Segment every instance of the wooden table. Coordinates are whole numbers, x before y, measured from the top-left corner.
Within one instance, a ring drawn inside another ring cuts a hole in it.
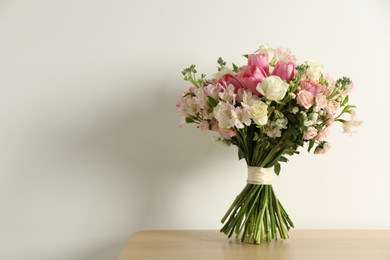
[[[290,239],[257,245],[241,243],[235,239],[228,239],[222,234],[215,230],[162,230],[160,231],[143,231],[133,234],[120,254],[118,260],[151,259],[163,260],[167,259],[190,260],[202,260],[206,259],[217,260],[248,260],[252,259],[261,260],[379,260],[390,260],[390,230],[291,230]]]

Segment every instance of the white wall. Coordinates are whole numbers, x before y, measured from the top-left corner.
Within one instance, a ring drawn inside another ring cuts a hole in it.
[[[193,63],[209,75],[215,72],[216,60],[220,55],[228,61],[244,62],[240,55],[254,50],[262,43],[291,48],[300,61],[311,58],[321,61],[327,71],[335,76],[347,75],[354,80],[356,87],[351,99],[358,107],[358,116],[365,121],[353,137],[342,135],[340,129],[333,129],[331,152],[323,156],[316,156],[303,152],[282,168],[282,173],[275,183],[276,191],[298,228],[390,228],[390,191],[389,146],[389,90],[390,2],[385,0],[349,1],[229,1],[146,0],[140,1],[85,0],[81,1],[0,1],[0,259],[15,260],[92,260],[115,259],[130,235],[135,231],[145,229],[219,229],[219,221],[232,200],[245,184],[245,163],[237,160],[235,147],[227,148],[211,142],[211,134],[203,134],[190,125],[180,129],[174,109],[176,101],[187,87],[180,74],[181,69]]]

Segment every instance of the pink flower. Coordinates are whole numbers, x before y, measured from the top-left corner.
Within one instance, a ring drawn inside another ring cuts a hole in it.
[[[236,135],[236,133],[232,128],[226,129],[220,128],[219,131],[220,136],[224,139],[229,140]]]
[[[267,75],[269,71],[269,66],[268,55],[266,54],[252,54],[248,56],[248,66],[252,66],[253,65],[259,68],[262,68]]]
[[[319,132],[316,138],[317,141],[323,141],[329,136],[330,128],[328,125],[327,127],[326,127]]]
[[[354,86],[352,82],[342,93],[342,95],[348,95],[354,88]]]
[[[243,71],[237,75],[244,88],[245,89],[250,91],[254,94],[260,96],[260,94],[256,89],[257,84],[261,83],[266,77],[267,75],[264,70],[263,68],[255,66],[256,65],[250,65]]]
[[[304,140],[309,140],[317,136],[318,131],[317,129],[313,127],[309,127],[307,130],[307,131],[304,132],[304,137],[303,135]]]
[[[307,109],[309,109],[314,103],[314,97],[313,93],[310,92],[306,90],[300,90],[297,95],[297,103]]]
[[[311,81],[307,80],[305,81],[301,81],[300,86],[301,90],[306,90],[310,92],[315,96],[323,92],[325,88],[324,86],[314,81]]]
[[[199,105],[196,101],[195,99],[190,96],[184,96],[176,105],[176,109],[179,113],[181,115],[184,117],[195,116],[198,112],[200,110]]]
[[[321,109],[325,108],[327,105],[327,100],[326,96],[325,96],[322,94],[318,94],[317,96],[316,94],[315,100],[316,106]]]
[[[328,114],[332,114],[332,115],[336,113],[336,112],[340,107],[340,103],[334,100],[330,101],[329,101],[326,108],[325,109]]]
[[[201,131],[205,131],[209,130],[209,124],[207,120],[203,120],[199,123],[198,127]]]
[[[316,147],[315,152],[314,150],[314,154],[325,154],[331,147],[329,143],[327,142],[325,142],[321,147],[321,145]]]
[[[211,84],[207,85],[204,89],[204,92],[206,96],[210,96],[216,100],[218,100],[219,96],[219,94],[224,88],[221,84],[217,83],[215,84]]]
[[[334,115],[332,114],[327,114],[326,119],[327,119],[325,124],[327,127],[331,127],[329,126],[333,125],[334,121]]]
[[[243,87],[241,83],[233,74],[229,73],[227,73],[220,78],[218,82],[219,83],[224,87],[226,88],[229,85],[233,85],[235,87],[235,91],[239,90],[238,89]]]
[[[360,126],[362,123],[362,121],[356,119],[356,115],[355,111],[352,111],[351,114],[351,120],[344,123],[343,122],[343,127],[344,133],[352,133],[352,128],[355,127]]]
[[[288,83],[295,75],[295,67],[294,63],[290,62],[284,63],[286,62],[279,61],[271,74],[279,76],[282,79],[287,81]]]

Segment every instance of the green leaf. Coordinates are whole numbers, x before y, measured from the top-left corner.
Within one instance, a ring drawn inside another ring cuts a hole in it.
[[[207,96],[208,100],[209,103],[212,108],[216,107],[218,103],[213,97],[209,96]]]
[[[315,143],[315,141],[316,140],[312,139],[309,141],[308,152],[310,152],[310,151],[313,147]]]
[[[274,166],[274,170],[275,174],[279,176],[281,170],[281,166],[280,163],[276,163]]]
[[[189,117],[186,117],[185,120],[186,123],[195,123],[194,119]]]
[[[233,63],[232,62],[233,71],[236,72],[237,72],[238,68],[238,66],[237,66]]]
[[[347,104],[349,100],[349,96],[346,96],[343,101],[341,105],[342,106],[346,105]]]
[[[288,159],[286,157],[282,156],[279,158],[280,163],[281,162],[288,162]]]
[[[244,159],[246,157],[244,152],[239,148],[238,151],[238,156],[239,160]]]

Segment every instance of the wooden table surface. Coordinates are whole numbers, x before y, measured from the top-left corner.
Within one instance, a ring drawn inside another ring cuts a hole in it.
[[[235,239],[229,239],[217,230],[161,230],[159,231],[141,231],[132,235],[119,256],[118,260],[130,260],[137,259],[154,260],[158,259],[199,260],[207,259],[218,260],[239,260],[243,259],[270,260],[390,260],[390,230],[290,230],[290,239],[271,242],[258,245],[248,244],[243,244]]]

